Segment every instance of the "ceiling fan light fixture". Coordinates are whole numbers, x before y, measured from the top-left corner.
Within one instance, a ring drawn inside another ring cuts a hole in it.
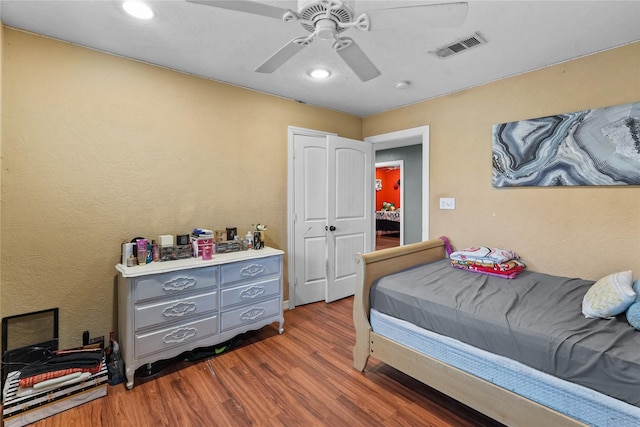
[[[308,75],[313,78],[316,79],[325,79],[329,77],[330,77],[331,73],[329,70],[322,68],[317,68],[309,70]]]
[[[153,18],[154,14],[153,10],[146,4],[142,2],[138,1],[125,1],[122,5],[123,9],[130,15],[139,19],[147,20]]]
[[[336,23],[328,19],[320,19],[316,24],[315,33],[319,39],[324,40],[330,40],[334,39],[337,32]]]

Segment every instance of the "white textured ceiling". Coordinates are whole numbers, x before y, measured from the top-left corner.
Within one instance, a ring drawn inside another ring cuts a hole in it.
[[[351,28],[343,34],[354,39],[383,74],[367,82],[361,82],[330,47],[330,42],[317,40],[271,74],[260,74],[252,70],[291,39],[308,34],[298,23],[286,23],[270,18],[175,0],[146,1],[154,10],[156,17],[149,21],[134,20],[121,10],[121,1],[84,0],[66,1],[0,0],[0,15],[5,25],[137,60],[335,110],[365,116],[454,92],[640,40],[640,1],[469,1],[468,17],[462,26],[450,29],[423,28],[410,30],[360,32]],[[441,60],[431,53],[437,48],[478,31],[489,43]],[[352,0],[356,14],[372,9],[428,3],[423,1]],[[334,71],[326,81],[314,81],[305,74],[309,69],[321,65]],[[261,2],[297,10],[296,1],[262,1]],[[406,89],[399,90],[394,87],[399,80],[411,82]]]

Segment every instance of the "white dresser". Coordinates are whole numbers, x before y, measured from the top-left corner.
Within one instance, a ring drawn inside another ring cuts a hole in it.
[[[198,258],[152,263],[144,266],[128,267],[121,264],[115,265],[118,272],[118,337],[126,370],[127,388],[133,388],[135,370],[142,365],[177,356],[183,352],[224,342],[240,334],[275,322],[279,322],[279,333],[283,332],[282,286],[282,251],[268,248],[216,255],[210,260],[204,261]]]

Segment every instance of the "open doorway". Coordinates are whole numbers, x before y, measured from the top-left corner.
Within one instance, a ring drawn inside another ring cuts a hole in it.
[[[404,160],[393,160],[385,162],[376,162],[375,167],[375,213],[376,229],[376,244],[375,249],[378,250],[402,245],[404,235],[403,231],[404,227],[403,214],[402,206],[404,205],[404,192],[402,184],[404,176]]]
[[[385,162],[404,159],[403,176],[400,187],[404,198],[401,207],[403,218],[401,223],[403,230],[401,234],[402,240],[402,245],[429,239],[429,126],[422,126],[373,136],[365,138],[365,141],[372,143],[375,154],[375,163]],[[375,218],[373,218],[371,227],[373,240],[375,240],[376,232]],[[377,209],[374,204],[375,194],[372,198],[372,210]],[[375,241],[372,241],[372,247],[375,247]]]

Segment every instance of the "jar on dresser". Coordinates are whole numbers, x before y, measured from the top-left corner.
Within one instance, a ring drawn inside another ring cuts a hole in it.
[[[215,255],[213,259],[204,261],[198,258],[153,263],[142,266],[129,267],[117,263],[118,279],[118,336],[125,367],[128,390],[134,387],[134,372],[142,365],[177,356],[184,352],[221,343],[250,330],[255,330],[275,322],[279,323],[278,332],[283,333],[283,305],[282,251],[267,247],[261,250],[254,250]]]

